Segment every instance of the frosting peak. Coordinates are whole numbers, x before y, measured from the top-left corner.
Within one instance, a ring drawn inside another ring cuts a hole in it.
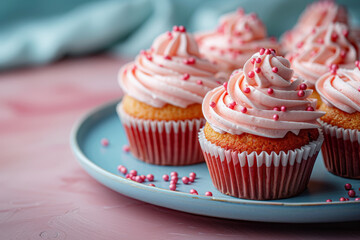
[[[134,62],[129,63],[122,68],[119,73],[119,83],[125,93],[138,100],[154,107],[160,108],[168,104],[184,108],[195,103],[201,104],[203,98],[208,91],[220,85],[223,79],[217,76],[222,74],[218,72],[217,66],[204,59],[200,58],[198,48],[193,36],[187,33],[184,27],[174,27],[172,32],[165,33],[156,38],[150,50],[143,51],[136,57]]]
[[[317,128],[318,126],[316,119],[324,114],[323,112],[315,111],[316,105],[316,100],[307,98],[312,92],[303,82],[303,80],[295,76],[293,71],[290,67],[290,62],[285,58],[277,56],[273,49],[261,49],[260,52],[255,54],[245,63],[244,70],[238,70],[234,72],[225,86],[216,88],[208,93],[204,99],[203,104],[203,112],[206,119],[213,129],[221,133],[226,132],[233,134],[239,135],[245,132],[260,136],[272,138],[281,138],[285,136],[287,132],[292,132],[297,135],[301,129]]]
[[[359,63],[356,68],[352,70],[346,69],[338,69],[334,71],[327,73],[320,77],[316,84],[316,88],[322,99],[324,103],[330,106],[333,106],[345,112],[349,113],[360,112],[360,76]]]

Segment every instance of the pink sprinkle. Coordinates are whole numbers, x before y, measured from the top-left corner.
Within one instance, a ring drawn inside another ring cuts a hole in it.
[[[338,200],[342,201],[346,201],[347,200],[343,197],[342,197]]]
[[[127,172],[127,168],[125,167],[120,165],[119,168],[120,166],[119,170],[121,173],[126,174]]]
[[[308,106],[306,110],[307,111],[314,111],[314,108],[312,106]]]
[[[355,198],[355,201],[360,201],[360,198]]]
[[[347,38],[349,34],[349,32],[346,28],[345,31],[344,29],[342,33],[343,35],[344,36]]]
[[[354,190],[349,190],[348,193],[349,197],[355,197],[356,194]]]
[[[297,94],[299,97],[304,97],[305,96],[305,92],[303,90],[299,90]]]
[[[148,184],[148,186],[154,187],[156,186],[152,183]]]
[[[190,194],[198,195],[198,193],[195,189],[191,189],[190,192]]]
[[[213,196],[212,192],[208,191],[206,193],[205,191],[205,196]]]
[[[150,61],[152,61],[152,56],[150,55],[146,55],[146,58]]]
[[[135,179],[136,182],[141,183],[143,182],[141,177],[140,176],[136,176]]]
[[[224,82],[223,87],[224,85],[225,91],[227,91],[227,88],[228,82]]]
[[[272,70],[272,72],[277,73],[278,72],[278,68],[277,67],[273,67]]]
[[[110,144],[109,143],[108,139],[104,138],[102,139],[101,140],[101,144],[105,147],[106,147]]]
[[[199,85],[202,85],[203,83],[203,81],[201,80],[197,80],[197,82],[195,82]]]
[[[304,43],[302,42],[300,42],[296,44],[297,49],[298,48],[301,48],[302,47]]]
[[[123,145],[122,150],[127,153],[130,152],[130,146],[128,145]]]
[[[259,52],[261,56],[262,55],[265,53],[265,49],[263,48],[261,48]]]
[[[209,47],[210,50],[215,50],[217,48],[214,46]]]
[[[274,92],[275,91],[271,88],[268,88],[267,92],[269,93],[267,94],[273,94]]]
[[[278,107],[274,107],[273,110],[275,111],[279,111],[282,110]]]
[[[326,202],[332,202],[332,200],[331,199],[327,199]]]
[[[137,176],[137,171],[136,170],[132,170],[129,172],[131,176]]]
[[[247,86],[244,90],[245,93],[250,93],[250,88],[248,87]]]
[[[281,110],[282,112],[286,112],[287,110],[286,106],[281,106]]]
[[[164,59],[169,60],[173,59],[172,58],[171,56],[167,55],[166,56],[165,54]]]
[[[182,80],[188,80],[190,78],[190,74],[186,73],[184,74],[183,75]]]
[[[169,175],[165,174],[162,176],[162,177],[164,181],[169,181]]]
[[[252,58],[251,61],[252,64],[254,64],[256,60],[255,58]]]
[[[236,102],[233,102],[228,105],[228,106],[230,109],[234,109],[234,108],[236,104]]]
[[[210,107],[214,108],[216,105],[217,104],[213,101],[210,103]]]
[[[349,183],[346,183],[344,186],[345,190],[350,190],[352,187],[353,186]]]
[[[176,189],[176,185],[172,184],[170,184],[169,188],[171,191],[175,191]]]
[[[338,38],[338,35],[335,33],[334,32],[331,36],[331,40],[334,42],[336,42]]]
[[[247,112],[247,108],[245,107],[244,106],[241,110],[242,113],[246,113]]]
[[[360,61],[358,60],[355,61],[355,66],[359,67],[360,63]]]
[[[256,73],[260,73],[261,72],[261,68],[257,68],[259,67],[255,68],[255,71]]]
[[[146,180],[146,176],[144,175],[140,175],[141,178],[143,182]]]
[[[170,174],[171,178],[173,176],[178,176],[178,173],[175,171],[171,172]]]
[[[152,174],[148,174],[147,176],[147,180],[151,182],[154,181],[154,175]]]
[[[196,181],[195,180],[195,177],[189,177],[189,181],[192,182]]]
[[[279,120],[279,115],[278,114],[274,114],[273,117],[274,120],[277,121]]]
[[[249,73],[248,71],[248,76],[249,78],[253,78],[255,75],[254,71],[250,71]]]
[[[265,52],[266,55],[270,55],[271,53],[272,52],[268,49],[266,49]]]
[[[323,44],[324,42],[324,40],[323,39],[319,39],[316,41],[320,44]]]
[[[184,184],[188,184],[189,182],[189,178],[187,176],[183,176],[185,177],[182,177],[182,181]]]
[[[171,37],[172,39],[172,33],[169,31],[167,31],[166,33],[170,39]]]
[[[340,52],[340,57],[343,58],[345,58],[347,54],[347,52],[343,50]]]
[[[163,65],[162,64],[158,64],[159,67],[163,67]]]
[[[299,85],[301,86],[299,87],[301,91],[302,90],[306,90],[307,89],[307,85],[303,83]]]
[[[256,63],[261,63],[262,59],[261,61],[261,58],[257,58],[256,61]]]
[[[185,27],[181,25],[181,26],[178,27],[178,30],[181,32],[186,32],[186,28]]]
[[[196,177],[196,173],[195,172],[191,172],[189,175],[189,177],[197,178]]]
[[[131,176],[130,174],[126,174],[125,177],[126,178],[128,179],[132,177]]]
[[[179,32],[179,27],[177,26],[173,26],[173,31],[177,32],[178,30]]]

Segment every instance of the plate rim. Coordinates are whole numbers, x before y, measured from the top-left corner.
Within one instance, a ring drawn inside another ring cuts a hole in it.
[[[98,182],[108,188],[110,188],[103,183],[95,178],[86,170],[82,164],[85,164],[104,177],[109,177],[118,182],[148,191],[154,192],[159,192],[162,194],[167,194],[176,195],[193,199],[207,200],[224,203],[232,204],[255,205],[278,207],[309,207],[328,206],[328,207],[336,205],[353,205],[360,204],[360,201],[352,201],[314,202],[305,203],[297,202],[275,202],[263,200],[236,199],[228,199],[198,195],[194,195],[189,193],[176,191],[171,191],[171,190],[158,187],[154,187],[127,179],[124,177],[110,172],[96,164],[83,153],[78,141],[78,137],[81,129],[86,122],[91,120],[94,115],[100,112],[105,111],[111,108],[115,109],[121,98],[119,99],[110,101],[99,105],[87,111],[76,121],[71,129],[70,136],[70,146],[77,160],[85,171]]]

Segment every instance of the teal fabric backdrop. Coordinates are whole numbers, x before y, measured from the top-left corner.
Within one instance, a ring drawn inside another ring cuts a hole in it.
[[[0,1],[0,69],[29,65],[41,65],[58,59],[64,56],[75,56],[88,54],[101,51],[105,51],[124,56],[134,56],[142,49],[148,48],[155,37],[165,31],[170,30],[174,24],[185,25],[190,32],[215,28],[219,15],[241,6],[248,12],[256,12],[267,26],[269,35],[279,36],[286,30],[292,27],[305,6],[313,1],[275,0],[223,0],[219,1],[209,0],[95,0],[12,0],[10,1]],[[360,0],[344,0],[338,2],[348,7],[352,24],[360,25]]]

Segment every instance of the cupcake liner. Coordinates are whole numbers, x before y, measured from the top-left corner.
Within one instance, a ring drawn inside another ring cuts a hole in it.
[[[323,141],[323,137],[321,131],[318,139],[300,148],[286,152],[281,152],[277,155],[274,151],[270,154],[264,151],[259,154],[255,152],[250,153],[226,150],[208,141],[205,136],[202,128],[199,134],[199,140],[214,186],[221,192],[225,194],[240,198],[259,200],[265,200],[286,198],[297,195],[304,191],[307,185],[316,159],[321,147]]]
[[[323,130],[324,136],[325,141],[322,147],[322,152],[325,165],[328,171],[338,176],[349,178],[353,178],[360,179],[360,131],[355,129],[346,129],[329,124],[319,120]]]
[[[145,120],[132,117],[124,112],[121,103],[117,107],[117,111],[125,130],[129,142],[131,153],[137,158],[148,163],[158,165],[174,165],[172,166],[188,165],[203,162],[204,160],[198,141],[197,135],[199,130],[205,123],[205,119],[182,120],[176,121]]]

